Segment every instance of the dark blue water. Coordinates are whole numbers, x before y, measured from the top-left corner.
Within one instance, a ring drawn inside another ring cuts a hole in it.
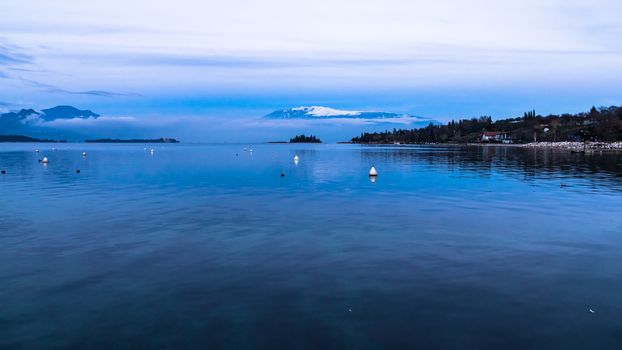
[[[618,154],[573,155],[569,153],[504,147],[365,147],[349,145],[155,145],[153,156],[140,145],[0,145],[0,193],[0,349],[106,348],[365,349],[622,349],[622,156]],[[380,174],[373,184],[366,174],[374,164]],[[45,153],[51,161],[47,166],[37,162]],[[297,165],[291,160],[296,153],[302,158]]]

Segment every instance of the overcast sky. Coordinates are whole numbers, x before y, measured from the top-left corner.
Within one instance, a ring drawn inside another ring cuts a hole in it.
[[[385,110],[433,117],[441,120],[487,114],[497,118],[512,116],[533,108],[542,113],[583,111],[594,105],[622,104],[622,0],[524,0],[520,1],[396,0],[315,0],[311,1],[279,0],[252,1],[238,0],[138,0],[77,1],[21,0],[0,2],[0,110],[27,107],[41,108],[61,104],[71,104],[109,115],[160,118],[183,115],[231,118],[238,116],[260,115],[273,109],[305,105],[327,105],[338,108]]]

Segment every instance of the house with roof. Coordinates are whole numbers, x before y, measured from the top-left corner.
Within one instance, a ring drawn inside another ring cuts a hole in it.
[[[494,143],[512,143],[512,140],[509,132],[497,131],[484,131],[482,134],[481,138],[481,142]]]

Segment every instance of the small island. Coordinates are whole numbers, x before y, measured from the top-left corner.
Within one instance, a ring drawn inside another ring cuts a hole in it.
[[[181,142],[173,138],[146,139],[110,139],[104,138],[106,139],[101,139],[85,140],[85,143],[178,143]]]
[[[290,139],[289,143],[321,143],[320,139],[313,135],[307,136],[303,134],[294,137]]]
[[[68,141],[64,140],[60,140],[42,139],[35,138],[22,135],[0,135],[0,142],[11,142],[34,143],[65,143]]]

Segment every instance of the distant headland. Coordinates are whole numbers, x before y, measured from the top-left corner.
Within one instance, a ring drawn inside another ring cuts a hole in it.
[[[68,141],[64,140],[60,140],[42,139],[35,138],[22,135],[0,135],[0,142],[5,142],[36,143],[65,143]]]
[[[548,115],[544,116],[537,114],[534,110],[525,113],[520,117],[493,121],[490,116],[482,116],[478,118],[464,119],[439,125],[431,124],[425,127],[416,129],[395,129],[383,132],[365,133],[351,139],[351,143],[370,144],[410,144],[447,143],[464,144],[468,143],[501,144],[517,144],[540,143],[553,144],[565,142],[600,143],[619,143],[622,139],[622,107],[613,106],[597,108],[593,106],[589,112],[574,114]]]
[[[85,143],[179,143],[180,141],[173,138],[169,138],[147,139],[113,139],[105,138],[102,139],[85,140]]]

